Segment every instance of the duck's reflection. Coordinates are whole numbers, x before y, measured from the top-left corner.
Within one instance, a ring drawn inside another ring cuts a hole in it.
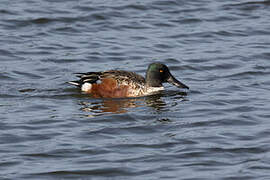
[[[143,100],[141,99],[103,99],[96,102],[81,102],[82,107],[81,109],[86,112],[91,112],[96,114],[96,115],[109,113],[113,113],[118,114],[127,112],[129,108],[134,108],[138,107],[143,106],[142,104]]]
[[[170,104],[173,102],[170,99],[179,99],[179,101],[177,100],[176,102],[182,102],[180,101],[185,100],[184,98],[187,94],[186,92],[164,91],[163,91],[159,93],[154,95],[145,97],[145,103],[148,107],[152,107],[156,112],[160,112],[165,110],[169,107],[172,106],[167,103],[171,103]],[[169,101],[164,101],[163,99],[167,97],[171,97],[167,100]]]
[[[81,109],[82,111],[90,113],[89,117],[107,114],[113,113],[114,114],[119,114],[128,112],[140,107],[150,107],[156,111],[159,112],[164,110],[168,106],[164,100],[162,99],[167,97],[168,96],[174,96],[174,98],[181,97],[181,98],[187,94],[179,93],[174,93],[176,92],[169,94],[162,92],[164,93],[161,93],[145,97],[136,98],[132,98],[110,99],[92,99],[88,101],[83,101],[79,103],[81,105]]]

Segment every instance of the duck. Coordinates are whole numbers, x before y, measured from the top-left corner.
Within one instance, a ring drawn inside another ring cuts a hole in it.
[[[75,73],[80,80],[70,81],[67,83],[77,86],[83,92],[91,95],[96,98],[116,98],[137,97],[146,96],[154,94],[160,91],[164,90],[163,83],[169,83],[179,88],[189,89],[189,87],[175,78],[171,73],[169,69],[165,64],[159,63],[151,63],[147,69],[145,78],[142,76],[134,72],[121,70],[112,70],[96,72]]]

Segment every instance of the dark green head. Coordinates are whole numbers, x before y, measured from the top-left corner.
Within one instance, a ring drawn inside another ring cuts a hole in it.
[[[163,83],[167,82],[180,88],[185,88],[189,89],[189,87],[179,81],[175,78],[173,77],[168,68],[166,65],[158,63],[153,63],[149,65],[148,68],[146,75],[146,84],[151,87],[162,87],[162,83]]]

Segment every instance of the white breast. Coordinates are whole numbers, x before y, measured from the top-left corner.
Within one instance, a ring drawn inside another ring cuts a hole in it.
[[[164,90],[164,87],[148,87],[146,93],[147,94],[151,94],[159,91]]]

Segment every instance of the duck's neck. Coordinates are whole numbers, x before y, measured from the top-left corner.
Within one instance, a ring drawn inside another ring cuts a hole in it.
[[[146,86],[149,87],[163,87],[162,84],[161,80],[154,75],[155,74],[147,73],[146,76],[145,80],[146,78]]]

